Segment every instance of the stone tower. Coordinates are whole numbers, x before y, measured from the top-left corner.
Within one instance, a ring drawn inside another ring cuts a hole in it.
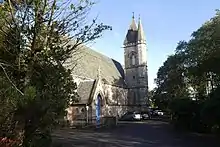
[[[146,41],[144,32],[140,17],[139,18],[138,22],[138,26],[136,25],[134,15],[133,15],[131,24],[127,32],[126,39],[125,37],[124,44],[124,54],[125,74],[125,80],[127,84],[128,92],[128,104],[131,105],[136,106],[145,105],[148,97],[147,98],[148,92],[148,80],[147,59],[147,54]]]

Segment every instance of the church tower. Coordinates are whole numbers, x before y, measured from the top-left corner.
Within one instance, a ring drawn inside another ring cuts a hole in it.
[[[132,21],[130,26],[127,32],[127,34],[123,44],[124,46],[124,54],[125,74],[125,80],[127,84],[128,92],[128,104],[131,105],[136,106],[145,105],[148,98],[147,96],[148,94],[148,80],[147,59],[147,55],[146,40],[143,28],[140,17],[139,16],[138,25],[137,27],[135,20],[134,15],[133,13]]]

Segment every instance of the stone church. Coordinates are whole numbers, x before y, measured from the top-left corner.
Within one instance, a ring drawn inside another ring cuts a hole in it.
[[[74,80],[77,84],[77,92],[79,100],[77,103],[73,103],[67,110],[67,119],[71,122],[79,120],[85,120],[86,118],[87,123],[94,121],[97,123],[102,123],[102,118],[107,117],[112,117],[119,116],[123,115],[126,111],[143,108],[146,104],[147,100],[148,88],[147,55],[146,42],[144,31],[140,18],[139,18],[137,26],[133,15],[132,21],[128,30],[123,44],[124,50],[124,67],[119,62],[93,50],[86,46],[80,47],[78,51],[74,54],[71,62],[76,64],[69,64],[72,65],[66,68],[72,68],[72,75]]]

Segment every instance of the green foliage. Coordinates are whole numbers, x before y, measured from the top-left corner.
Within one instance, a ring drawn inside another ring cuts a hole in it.
[[[218,66],[218,62],[220,61],[220,14],[218,10],[215,16],[205,23],[197,30],[192,33],[192,37],[188,42],[184,41],[180,41],[177,46],[174,55],[168,57],[164,64],[159,69],[157,75],[156,81],[157,87],[154,93],[155,102],[159,107],[163,108],[168,109],[172,112],[173,116],[173,121],[177,124],[186,128],[196,130],[204,131],[211,130],[213,126],[217,126],[218,129],[220,125],[219,117],[220,118],[219,110],[220,104],[219,97],[220,71]]]
[[[155,107],[155,103],[154,94],[155,91],[153,90],[155,89],[148,91],[148,98],[147,105],[151,107]]]
[[[185,78],[186,70],[184,66],[184,58],[178,54],[170,56],[169,56],[167,60],[164,62],[163,66],[159,68],[157,75],[157,79],[155,80],[157,85],[157,87],[155,91],[154,98],[157,105],[163,109],[168,109],[168,106],[171,100],[173,99],[187,97],[188,95],[187,88],[187,84],[186,80],[188,80]]]
[[[77,101],[75,90],[77,85],[72,81],[71,71],[66,68],[67,61],[71,58],[71,54],[75,53],[81,45],[92,41],[100,37],[103,31],[111,29],[111,27],[102,23],[98,24],[96,18],[90,23],[85,23],[88,12],[95,3],[88,0],[78,0],[73,3],[69,0],[64,2],[56,0],[52,1],[48,0],[27,0],[18,2],[12,1],[6,1],[0,9],[0,83],[0,103],[1,107],[0,114],[0,135],[12,138],[21,139],[23,143],[22,146],[49,146],[51,140],[50,133],[59,118],[65,116],[65,110],[68,106],[70,101]]]
[[[220,92],[220,87],[219,87],[216,89],[211,93],[210,92],[209,99],[206,100],[204,106],[201,110],[201,115],[204,121],[207,125],[211,127],[217,125],[219,125],[220,123],[220,94],[219,96]]]

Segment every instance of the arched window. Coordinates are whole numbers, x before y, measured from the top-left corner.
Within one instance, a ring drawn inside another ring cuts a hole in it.
[[[132,65],[135,65],[135,55],[132,55]]]
[[[80,113],[79,112],[79,108],[75,108],[76,114]]]
[[[135,63],[136,57],[134,53],[133,52],[130,56],[130,63],[131,65],[135,65]]]
[[[81,113],[84,113],[85,111],[85,109],[83,108],[81,108]]]

